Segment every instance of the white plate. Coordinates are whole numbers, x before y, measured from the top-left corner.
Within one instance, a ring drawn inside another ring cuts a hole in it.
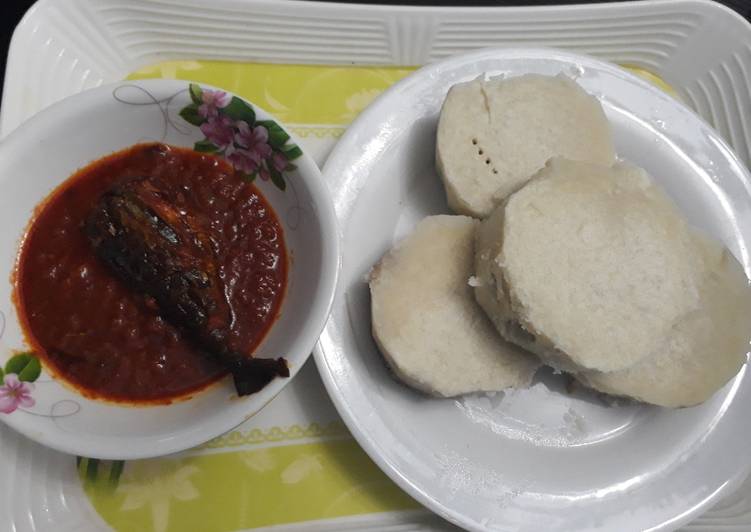
[[[583,391],[572,396],[563,392],[561,378],[544,372],[531,389],[494,397],[470,396],[457,400],[429,399],[397,383],[387,372],[370,334],[368,289],[364,277],[375,261],[423,216],[447,212],[443,191],[434,169],[434,138],[439,109],[449,86],[487,72],[493,75],[548,74],[567,73],[603,102],[620,156],[646,168],[674,199],[691,222],[724,241],[749,272],[749,244],[751,240],[751,198],[748,172],[716,133],[689,110],[650,85],[612,65],[589,58],[551,50],[488,49],[427,66],[388,90],[354,122],[331,154],[323,172],[335,192],[334,202],[343,232],[343,269],[333,312],[314,355],[327,388],[345,422],[366,451],[394,481],[429,508],[457,524],[474,530],[559,531],[677,529],[739,484],[751,466],[748,448],[751,426],[746,406],[751,399],[747,368],[710,400],[696,408],[671,410],[633,404],[609,405]]]
[[[30,399],[1,414],[0,420],[33,440],[63,452],[94,458],[125,459],[152,457],[191,448],[232,429],[255,414],[287,385],[305,362],[325,322],[334,293],[339,263],[336,221],[330,195],[312,158],[302,152],[294,160],[295,169],[285,170],[286,188],[258,178],[255,183],[278,215],[283,228],[289,264],[286,292],[276,321],[253,355],[263,358],[286,357],[291,378],[276,378],[257,393],[239,398],[229,377],[183,400],[167,405],[139,407],[88,399],[45,372],[23,384]],[[0,278],[10,281],[19,242],[36,207],[59,184],[85,164],[140,142],[155,141],[191,148],[205,136],[198,126],[183,119],[180,111],[192,104],[187,81],[148,80],[115,83],[75,95],[41,112],[11,134],[0,146]],[[12,299],[12,284],[7,281],[0,284],[0,363],[7,373],[23,374],[7,364],[14,352],[28,349]],[[281,130],[266,124],[277,136],[276,150],[290,149],[297,139],[284,139]],[[235,125],[236,114],[228,110],[244,100],[233,96],[231,105],[217,111]],[[273,117],[258,107],[245,102],[255,110],[255,121],[274,121]],[[252,111],[248,108],[242,119],[252,122]]]

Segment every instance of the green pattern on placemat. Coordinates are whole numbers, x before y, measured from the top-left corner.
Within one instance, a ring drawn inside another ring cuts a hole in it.
[[[287,427],[272,427],[266,430],[256,428],[246,432],[234,431],[218,437],[204,444],[199,448],[213,449],[263,443],[291,441],[309,438],[320,438],[349,437],[350,433],[342,422],[334,421],[323,426],[315,422],[305,427],[294,425]]]
[[[122,532],[183,532],[187,531],[220,532],[281,524],[382,512],[415,509],[420,506],[392,483],[369,459],[353,439],[346,439],[314,443],[257,448],[246,450],[126,462],[104,462],[82,459],[78,470],[84,479],[84,489],[95,509],[110,526]],[[115,486],[110,480],[120,472],[119,482]]]
[[[107,461],[95,459],[76,457],[76,462],[79,474],[86,488],[101,489],[110,492],[114,490],[117,486],[124,467],[125,461]]]

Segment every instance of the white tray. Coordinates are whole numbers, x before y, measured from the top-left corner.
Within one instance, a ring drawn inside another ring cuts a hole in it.
[[[6,135],[35,112],[68,95],[121,78],[143,66],[170,59],[211,59],[289,63],[419,65],[462,51],[485,46],[543,46],[563,48],[650,70],[676,88],[684,100],[719,130],[748,165],[751,155],[751,94],[751,27],[743,18],[719,4],[701,0],[659,0],[580,6],[483,8],[392,7],[265,0],[39,0],[14,32],[8,60],[0,119],[0,136]],[[104,526],[83,495],[68,457],[32,445],[4,428],[0,428],[0,531],[102,530]],[[684,530],[710,532],[751,529],[751,480],[744,487]],[[327,529],[434,529],[438,522],[411,514],[365,525],[351,523]],[[276,399],[269,408],[299,413],[303,382],[320,394],[322,384],[315,373],[292,384],[293,391]],[[30,502],[29,493],[45,494]]]

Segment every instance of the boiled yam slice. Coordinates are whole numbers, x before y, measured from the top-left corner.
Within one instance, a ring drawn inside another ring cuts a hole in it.
[[[468,282],[473,270],[475,220],[464,216],[429,216],[420,222],[413,233],[386,254],[371,272],[370,283],[372,302],[372,329],[375,340],[386,361],[398,378],[410,386],[429,394],[447,397],[473,392],[498,391],[511,387],[528,386],[539,364],[536,358],[502,339],[476,302]]]
[[[693,231],[666,196],[641,169],[625,164],[606,166],[555,158],[523,188],[511,196],[483,225],[477,258],[480,281],[477,297],[506,338],[525,346],[555,367],[574,372],[589,370],[608,372],[622,370],[661,353],[667,339],[686,316],[699,310],[705,304],[703,286],[714,265],[708,261]]]
[[[683,316],[664,339],[662,347],[651,357],[623,370],[608,373],[585,372],[576,376],[581,382],[602,392],[629,397],[645,402],[667,407],[680,407],[696,405],[708,399],[737,373],[745,361],[749,347],[749,332],[751,328],[751,292],[742,267],[732,255],[718,243],[699,236],[697,246],[704,249],[704,258],[710,267],[700,291],[701,307]]]
[[[437,168],[445,186],[449,207],[457,213],[483,218],[490,214],[495,204],[520,187],[552,157],[557,156],[609,165],[614,161],[614,149],[608,122],[599,101],[566,76],[548,76],[530,74],[506,79],[476,80],[455,85],[449,91],[442,108],[438,127],[436,152]]]

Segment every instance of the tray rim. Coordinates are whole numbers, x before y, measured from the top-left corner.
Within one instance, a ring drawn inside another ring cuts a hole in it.
[[[690,7],[723,16],[734,23],[740,23],[751,39],[751,23],[730,7],[711,0],[651,0],[648,4],[637,0],[589,4],[514,6],[427,6],[372,4],[313,2],[298,0],[219,0],[238,9],[250,9],[254,7],[282,10],[311,9],[329,13],[345,11],[383,16],[392,14],[407,15],[432,13],[437,14],[465,14],[468,10],[480,14],[552,13],[588,11],[609,12],[613,10],[625,10],[642,8],[647,10],[656,8],[671,9]],[[37,0],[27,11],[13,32],[8,52],[0,115],[0,141],[4,135],[10,132],[10,126],[4,118],[3,110],[14,103],[8,89],[11,87],[11,59],[28,52],[21,49],[19,41],[23,32],[33,30],[31,24],[35,15],[55,5],[54,0]],[[205,4],[207,0],[185,0],[177,5],[181,8]],[[707,514],[707,524],[696,522],[697,527],[709,526],[710,519],[718,519]],[[132,70],[144,65],[131,65]],[[720,526],[712,522],[712,526],[719,530]],[[105,81],[114,81],[122,78],[110,78]],[[745,497],[751,501],[751,491]]]
[[[731,18],[736,23],[741,23],[751,37],[751,22],[727,5],[711,0],[649,0],[648,4],[640,0],[612,1],[589,4],[494,6],[443,6],[393,5],[375,3],[333,2],[315,2],[307,0],[223,0],[229,5],[246,8],[280,9],[293,11],[297,9],[312,9],[324,12],[354,14],[371,14],[381,16],[427,14],[446,15],[474,13],[481,14],[516,14],[533,13],[546,14],[566,12],[601,12],[605,13],[615,10],[637,10],[694,6],[699,9],[706,9]],[[25,13],[13,31],[7,54],[2,96],[0,100],[0,140],[18,126],[21,122],[9,128],[4,117],[3,109],[7,109],[12,92],[11,59],[23,54],[19,42],[23,33],[36,14],[55,5],[56,0],[36,0]],[[203,5],[208,0],[187,0],[177,6],[187,8],[191,5]],[[121,77],[146,64],[130,65],[124,72],[120,72]],[[118,77],[103,81],[108,82],[117,81]],[[391,63],[395,66],[415,66],[401,64]],[[366,61],[361,65],[369,65]]]

